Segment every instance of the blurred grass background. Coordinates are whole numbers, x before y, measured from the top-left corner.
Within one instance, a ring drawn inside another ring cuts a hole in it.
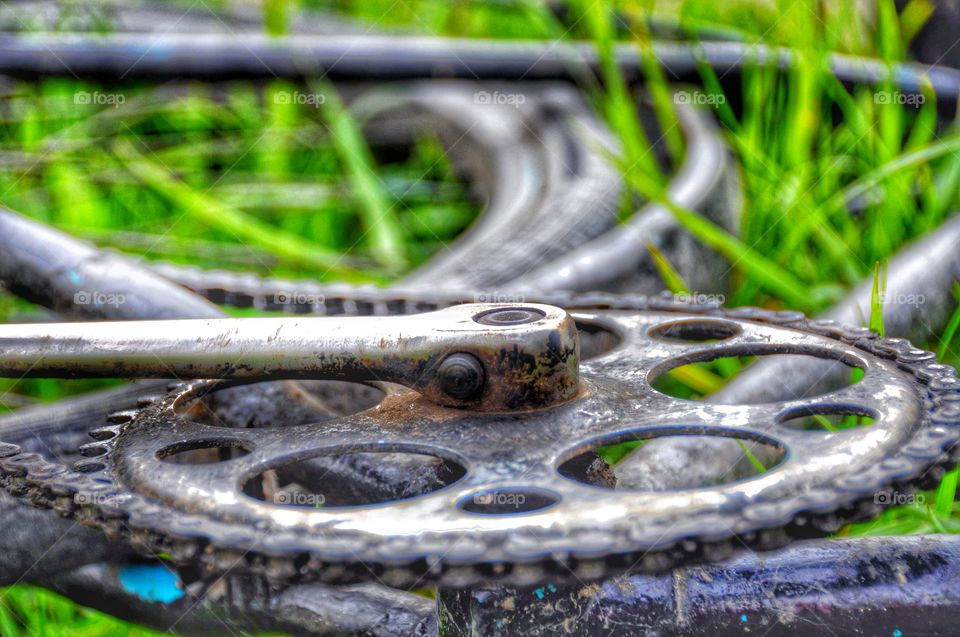
[[[654,34],[679,35],[690,40],[715,37],[790,46],[798,62],[788,73],[745,64],[739,94],[724,96],[715,72],[702,68],[703,91],[714,98],[711,105],[740,164],[745,198],[740,234],[731,236],[689,211],[673,209],[688,230],[726,255],[732,263],[730,304],[793,307],[814,313],[825,309],[910,239],[938,226],[958,205],[960,142],[953,125],[938,122],[936,99],[928,89],[920,106],[900,103],[890,82],[874,88],[844,86],[826,68],[828,54],[841,51],[891,62],[907,59],[907,44],[933,12],[930,0],[911,0],[898,12],[892,2],[786,0],[569,2],[439,0],[267,0],[262,3],[265,29],[282,35],[299,9],[336,13],[374,31],[476,37],[595,41],[603,61],[603,82],[583,88],[622,142],[621,165],[632,189],[647,198],[660,199],[666,178],[646,156],[649,143],[634,117],[636,96],[628,89],[612,63],[612,44],[626,40],[647,51]],[[386,282],[418,265],[464,229],[479,210],[466,185],[459,181],[436,139],[426,136],[405,152],[369,148],[331,85],[300,87],[280,82],[103,86],[64,80],[46,80],[35,83],[6,83],[0,105],[0,203],[99,244],[144,258],[304,278]],[[149,634],[28,585],[0,590],[0,632],[4,635]],[[890,534],[960,530],[955,498],[957,474],[953,471],[925,503],[890,510],[875,522],[849,527],[842,534]],[[675,127],[671,90],[649,56],[646,87],[665,134],[662,144],[679,161],[684,143]],[[0,385],[6,410],[90,388],[93,384],[34,380]],[[736,361],[702,367],[683,378],[680,391],[708,394],[742,367]],[[959,315],[926,346],[956,365]],[[0,321],[31,314],[35,308],[0,294]],[[113,97],[113,103],[77,103],[83,94]],[[684,286],[661,260],[664,277],[677,292]],[[308,104],[289,98],[297,91],[323,97]],[[212,10],[231,8],[230,1],[208,2]]]

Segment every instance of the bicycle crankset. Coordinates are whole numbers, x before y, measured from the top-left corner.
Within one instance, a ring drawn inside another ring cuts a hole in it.
[[[665,297],[596,296],[544,299],[567,310],[531,303],[496,306],[467,304],[413,317],[240,319],[140,323],[4,326],[0,332],[0,367],[8,375],[217,377],[173,384],[167,394],[145,398],[136,410],[116,414],[83,451],[89,458],[70,468],[7,444],[0,447],[2,481],[7,490],[178,562],[201,563],[211,570],[246,569],[277,579],[343,581],[373,574],[392,585],[409,585],[429,579],[461,586],[486,577],[528,582],[554,577],[596,578],[612,570],[660,571],[682,562],[719,558],[738,545],[769,549],[795,538],[829,533],[847,522],[875,514],[893,500],[876,494],[927,487],[953,463],[952,449],[960,434],[960,384],[955,370],[902,340],[881,338],[869,330],[806,319],[798,313],[684,304]],[[827,393],[759,404],[720,404],[675,398],[654,388],[657,379],[682,365],[727,356],[807,355],[859,370],[856,382]],[[764,472],[694,489],[663,491],[617,487],[615,473],[595,450],[615,444],[677,435],[732,438],[750,449],[765,448],[773,460]],[[252,396],[281,395],[298,399],[275,426],[237,426],[236,411]],[[798,416],[852,415],[874,419],[870,426],[835,431],[801,430],[788,426]],[[399,487],[385,494],[350,482],[360,467],[366,476],[388,472]],[[577,329],[583,338],[583,357],[578,363]],[[229,418],[222,411],[227,393],[232,396]]]

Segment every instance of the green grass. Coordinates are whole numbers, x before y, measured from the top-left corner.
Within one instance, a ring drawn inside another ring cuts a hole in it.
[[[108,615],[80,606],[61,596],[42,588],[29,585],[19,585],[0,590],[0,633],[6,637],[15,637],[21,635],[33,637],[151,637],[164,634],[122,622]]]
[[[889,81],[876,88],[842,86],[825,68],[829,52],[855,53],[893,62],[906,59],[906,45],[932,11],[929,0],[912,0],[898,16],[890,0],[880,0],[873,18],[858,11],[856,2],[674,0],[617,2],[619,16],[591,0],[571,0],[557,16],[536,0],[465,1],[429,0],[301,0],[299,6],[338,11],[380,31],[473,37],[593,40],[602,66],[601,78],[584,79],[583,90],[620,139],[622,151],[615,159],[636,197],[624,197],[623,216],[632,212],[636,198],[663,201],[686,229],[731,262],[729,304],[822,311],[860,281],[875,277],[877,292],[865,324],[882,328],[879,267],[906,242],[938,226],[957,206],[960,181],[960,138],[953,127],[938,127],[936,101],[929,90],[920,108],[899,104]],[[140,257],[288,276],[384,283],[417,266],[468,225],[478,210],[433,138],[419,139],[409,153],[366,147],[357,123],[346,113],[333,87],[323,83],[301,88],[287,83],[108,87],[61,80],[21,83],[0,102],[0,202],[77,235]],[[792,47],[798,64],[788,73],[746,62],[738,95],[723,95],[720,79],[708,66],[701,69],[702,83],[740,165],[744,202],[738,233],[732,233],[664,199],[665,176],[646,151],[650,142],[634,116],[638,99],[648,99],[664,131],[664,154],[676,164],[683,156],[670,87],[649,54],[644,67],[650,79],[642,96],[629,91],[611,60],[615,42],[629,42],[648,54],[652,34],[665,25],[696,40],[709,34]],[[5,634],[146,634],[30,587],[17,586],[0,593],[0,633]],[[960,531],[955,471],[921,502],[892,509],[873,522],[844,529],[846,535]],[[711,393],[745,363],[702,365],[670,380],[677,392]],[[89,389],[92,385],[41,380],[1,385],[19,404]],[[960,308],[943,331],[927,344],[944,362],[959,364]],[[298,3],[272,0],[263,4],[269,33],[285,33]],[[688,288],[664,255],[654,250],[655,264],[673,290]],[[28,305],[0,296],[0,316],[32,312]],[[80,93],[98,94],[115,104],[77,104]],[[628,450],[620,446],[606,451],[613,461]]]

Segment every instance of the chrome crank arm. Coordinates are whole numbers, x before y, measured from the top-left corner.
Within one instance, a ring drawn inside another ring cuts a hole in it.
[[[522,410],[546,406],[569,399],[578,391],[579,340],[574,322],[564,310],[548,305],[527,304],[516,306],[465,304],[425,314],[393,317],[211,319],[4,325],[0,329],[0,375],[8,377],[112,378],[329,379],[390,382],[404,385],[438,404],[488,411]]]

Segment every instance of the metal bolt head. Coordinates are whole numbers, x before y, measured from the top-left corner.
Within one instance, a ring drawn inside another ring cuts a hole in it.
[[[520,307],[513,307],[499,308],[481,313],[473,318],[478,323],[490,326],[507,326],[520,325],[535,322],[545,317],[544,312],[536,308]]]
[[[477,397],[484,386],[485,377],[483,367],[477,358],[469,354],[463,353],[456,353],[448,356],[441,364],[438,369],[437,376],[441,390],[448,395],[459,400],[469,400]]]

